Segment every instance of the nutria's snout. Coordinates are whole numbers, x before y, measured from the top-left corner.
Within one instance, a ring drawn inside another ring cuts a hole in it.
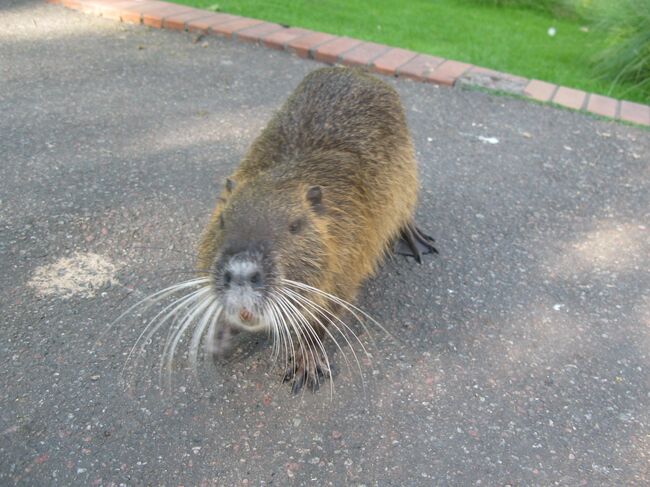
[[[223,284],[225,289],[232,289],[250,287],[253,289],[258,289],[264,287],[264,283],[263,270],[259,264],[246,256],[242,256],[236,255],[228,260],[223,275]]]
[[[270,285],[270,274],[264,253],[261,249],[249,249],[241,251],[227,250],[217,263],[214,270],[214,287],[217,294],[217,299],[222,303],[224,311],[224,318],[232,325],[250,331],[265,329],[268,325],[265,315],[265,297]]]

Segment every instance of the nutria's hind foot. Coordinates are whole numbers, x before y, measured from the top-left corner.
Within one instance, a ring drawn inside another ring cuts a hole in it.
[[[332,372],[328,363],[321,351],[311,350],[301,351],[296,352],[293,362],[288,365],[284,376],[284,382],[292,382],[292,393],[297,394],[305,386],[313,392],[315,392],[320,388],[321,382],[326,379],[331,378]]]
[[[400,238],[397,241],[395,247],[395,252],[398,254],[412,257],[420,264],[422,260],[422,254],[439,253],[432,244],[435,240],[420,230],[413,221],[412,221],[401,230]]]

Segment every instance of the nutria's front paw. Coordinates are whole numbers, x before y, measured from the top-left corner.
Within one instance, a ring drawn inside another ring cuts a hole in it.
[[[322,380],[326,379],[331,377],[331,370],[329,365],[322,352],[318,351],[306,350],[308,351],[298,351],[295,356],[293,361],[287,367],[284,378],[284,382],[292,381],[292,393],[297,394],[306,385],[312,392],[316,392],[319,388]]]
[[[240,332],[227,323],[220,323],[220,326],[214,335],[213,339],[208,341],[207,347],[209,352],[216,356],[222,356],[231,349],[232,337],[238,334]]]

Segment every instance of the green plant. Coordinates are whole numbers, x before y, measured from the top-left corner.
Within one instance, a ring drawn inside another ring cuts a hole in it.
[[[595,27],[606,32],[606,48],[594,56],[597,75],[611,83],[610,91],[623,85],[636,88],[644,93],[650,102],[650,0],[619,0],[615,2],[610,0],[604,0],[587,2],[583,1],[582,8],[586,8],[586,13],[594,22]]]

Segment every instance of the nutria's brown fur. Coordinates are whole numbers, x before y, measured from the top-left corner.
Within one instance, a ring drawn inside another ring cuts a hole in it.
[[[372,274],[401,232],[414,229],[412,222],[417,198],[418,180],[414,151],[398,95],[390,85],[362,71],[335,67],[316,70],[304,79],[254,142],[236,170],[229,178],[201,239],[198,250],[198,270],[215,276],[217,294],[222,290],[220,262],[224,261],[224,247],[235,248],[228,256],[258,244],[263,245],[265,288],[273,289],[284,278],[301,282],[347,301],[354,299],[362,281]],[[304,380],[315,386],[318,364],[302,369],[298,363],[299,389]],[[313,295],[309,298],[337,314],[341,310],[321,295]],[[312,312],[309,322],[322,338],[324,323],[316,323]]]

